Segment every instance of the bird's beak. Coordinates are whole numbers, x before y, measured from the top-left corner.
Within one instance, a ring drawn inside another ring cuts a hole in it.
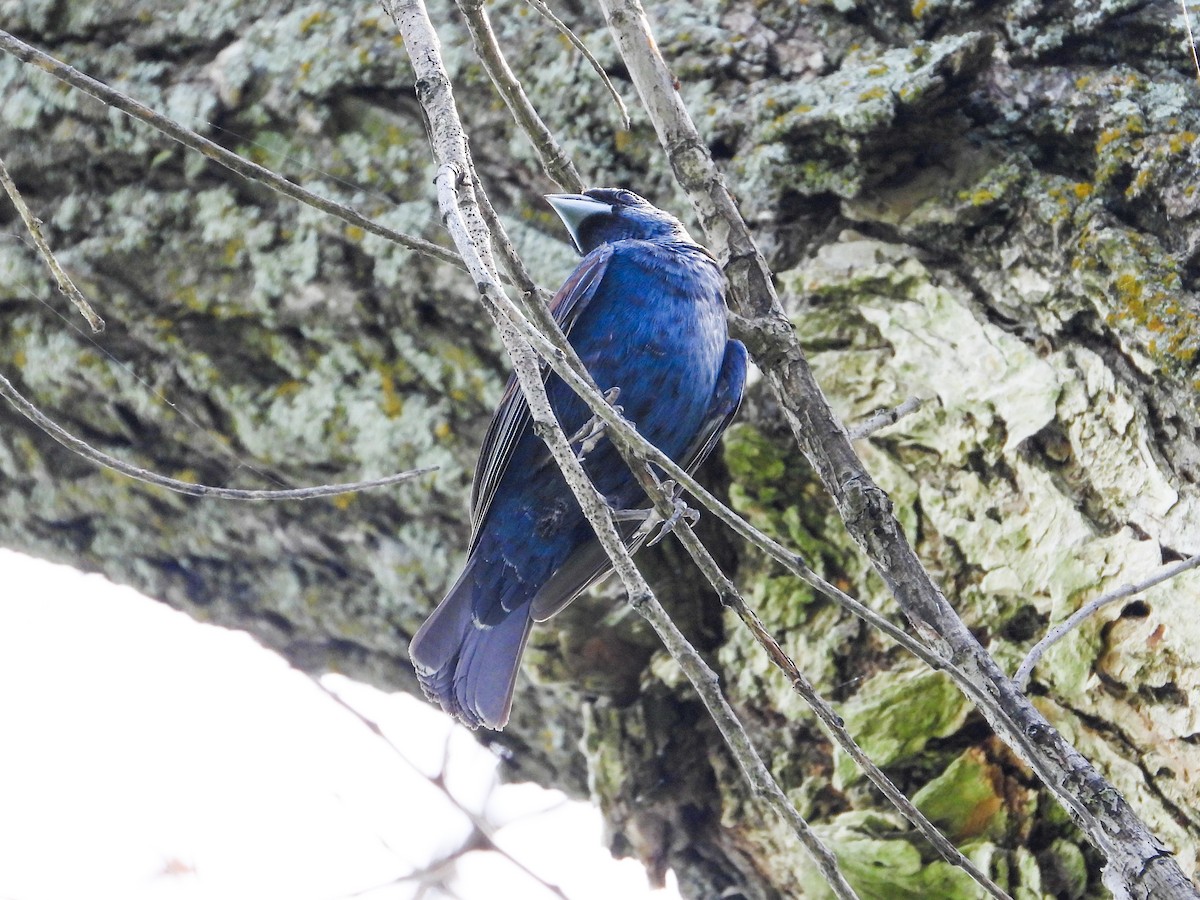
[[[580,194],[548,194],[546,199],[563,222],[568,230],[577,249],[581,254],[584,252],[580,238],[580,228],[586,220],[597,215],[610,215],[613,211],[613,206]]]

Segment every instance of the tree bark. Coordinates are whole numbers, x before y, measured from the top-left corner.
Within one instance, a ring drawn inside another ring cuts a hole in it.
[[[1197,433],[1197,87],[1175,3],[827,4],[736,0],[653,8],[659,43],[681,81],[679,89],[753,226],[826,392],[849,421],[918,394],[926,406],[858,447],[916,547],[958,612],[1009,672],[1046,627],[1097,594],[1198,550]],[[6,374],[57,421],[106,451],[172,476],[249,488],[351,480],[434,463],[442,468],[419,483],[337,501],[248,505],[182,498],[92,468],[6,409],[0,411],[0,542],[110,575],[205,620],[245,629],[307,671],[336,670],[396,689],[414,690],[406,641],[455,573],[465,546],[467,480],[506,366],[467,277],[264,191],[10,58],[0,59],[0,151],[63,263],[109,325],[93,340],[21,239],[0,243],[0,354]],[[287,176],[412,234],[441,241],[431,158],[406,58],[388,18],[369,4],[212,3],[112,12],[97,3],[4,8],[0,26]],[[509,730],[485,738],[510,749],[509,772],[595,798],[609,819],[613,850],[677,872],[687,895],[823,896],[784,829],[747,811],[751,800],[681,676],[610,584],[536,632]],[[705,530],[766,623],[890,775],[1014,896],[1101,897],[1100,859],[952,687],[705,519]],[[1108,611],[1051,651],[1033,675],[1038,708],[1112,781],[1189,873],[1197,869],[1198,809],[1196,573],[1190,573]],[[834,850],[863,897],[975,897],[829,747],[785,681],[669,543],[643,556],[656,591],[712,662],[776,777]],[[688,208],[640,110],[629,132],[588,66],[524,5],[503,2],[490,9],[494,27],[532,101],[590,183],[626,185],[683,215]],[[802,552],[826,577],[880,609],[890,601],[792,442],[768,391],[756,384],[708,475],[753,522]],[[553,188],[472,57],[467,31],[447,5],[431,4],[482,177],[536,275],[553,288],[574,256],[537,196]],[[634,99],[596,8],[558,9]],[[23,235],[14,211],[1,207],[5,232]]]

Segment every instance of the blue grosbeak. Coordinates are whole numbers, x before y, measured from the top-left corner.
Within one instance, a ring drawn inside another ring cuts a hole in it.
[[[710,253],[696,243],[678,220],[626,189],[594,189],[581,194],[550,195],[547,199],[568,228],[583,259],[552,300],[551,312],[601,389],[617,388],[624,413],[646,439],[691,472],[708,456],[739,406],[746,376],[746,348],[727,337],[723,274]],[[514,378],[510,379],[481,449],[472,495],[473,533],[463,574],[411,641],[410,655],[425,693],[469,727],[503,728],[509,718],[517,669],[533,621],[547,620],[611,570],[610,563],[542,440],[533,432],[528,406]],[[616,511],[649,504],[612,442],[602,437],[587,451],[583,467],[599,491]],[[568,436],[582,432],[592,419],[591,411],[558,376],[547,374],[546,387],[552,409]],[[626,542],[636,546],[645,532],[627,520],[620,523]]]

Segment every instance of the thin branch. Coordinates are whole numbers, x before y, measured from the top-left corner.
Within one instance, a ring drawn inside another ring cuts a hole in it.
[[[549,292],[537,285],[518,253],[499,215],[491,203],[473,166],[473,160],[468,160],[471,165],[470,175],[484,222],[488,229],[492,244],[508,276],[508,282],[520,291],[523,311],[548,334],[554,334],[546,328],[552,325],[554,330],[560,331],[548,309],[551,296]]]
[[[495,829],[490,822],[457,799],[445,784],[445,764],[441,777],[431,777],[413,762],[385,733],[379,724],[356,708],[327,685],[318,676],[313,676],[311,681],[333,701],[349,713],[387,745],[404,764],[434,787],[441,791],[451,805],[469,821],[474,830],[484,838],[489,849],[504,857],[508,862],[539,883],[555,896],[568,900],[567,896],[559,886],[549,882],[534,872],[525,864],[496,842]],[[414,873],[397,880],[413,880]]]
[[[1180,0],[1180,6],[1187,36],[1189,49],[1193,60],[1194,68],[1196,72],[1197,80],[1200,81],[1200,58],[1197,54],[1196,44],[1190,19],[1190,12],[1187,5],[1187,0]]]
[[[541,378],[538,356],[514,324],[524,318],[503,294],[487,245],[486,227],[474,199],[467,142],[453,100],[451,85],[440,56],[439,42],[421,0],[393,0],[383,5],[399,27],[416,74],[418,98],[425,111],[434,150],[440,164],[437,182],[441,214],[495,321],[528,402],[534,430],[546,443],[628,593],[630,602],[650,623],[700,695],[753,791],[789,823],[839,898],[857,897],[841,873],[833,856],[794,807],[769,772],[718,686],[718,678],[672,623],[629,556],[612,519],[611,511],[592,485],[553,415]]]
[[[881,410],[848,430],[848,437],[853,441],[865,438],[884,428],[894,424],[902,418],[919,410],[923,406],[925,401],[918,397],[913,397],[894,408]]]
[[[1125,585],[1090,601],[1062,622],[1054,626],[1029,652],[1016,671],[1013,680],[1019,690],[1025,690],[1033,670],[1044,655],[1052,646],[1105,606],[1145,591],[1200,565],[1200,553],[1185,560],[1163,569],[1155,575],[1141,582]]]
[[[454,0],[467,23],[477,55],[517,124],[527,135],[546,173],[562,188],[577,193],[583,190],[584,184],[571,159],[547,127],[527,97],[522,86],[510,67],[498,43],[482,0]]]
[[[0,374],[0,394],[49,436],[67,448],[99,465],[140,481],[186,495],[244,501],[277,500],[303,500],[357,492],[372,488],[397,484],[436,470],[436,466],[406,471],[382,478],[363,481],[292,489],[245,490],[204,485],[178,480],[144,469],[108,455],[68,432],[39,410],[33,403],[23,396],[7,378]]]
[[[621,117],[623,130],[627,131],[631,130],[631,120],[625,103],[598,60],[580,38],[560,19],[553,12],[543,0],[526,0],[526,2],[553,25],[584,57],[601,80],[617,107]]]
[[[139,102],[20,40],[7,32],[0,31],[0,49],[119,110],[149,125],[178,142],[190,148],[248,180],[260,182],[291,198],[399,245],[462,269],[463,263],[456,254],[434,243],[398,232],[365,216],[352,208],[308,191],[269,169],[245,159]]]
[[[923,567],[892,512],[890,501],[866,470],[813,376],[793,327],[774,290],[771,273],[684,104],[676,81],[657,47],[644,10],[639,0],[599,0],[611,32],[680,185],[686,190],[707,233],[709,245],[726,263],[734,310],[749,327],[742,335],[764,375],[796,440],[828,489],[850,534],[858,542],[910,621],[945,660],[954,660],[974,684],[967,692],[1003,741],[1026,761],[1107,859],[1102,881],[1116,894],[1163,897],[1200,897],[1170,854],[1132,810],[1126,800],[1051,725],[1007,677],[957,615]]]
[[[36,247],[56,281],[61,293],[68,298],[88,323],[94,333],[103,332],[105,325],[104,320],[100,317],[60,265],[42,233],[40,220],[33,215],[12,179],[2,159],[0,159],[0,182],[19,214]]]

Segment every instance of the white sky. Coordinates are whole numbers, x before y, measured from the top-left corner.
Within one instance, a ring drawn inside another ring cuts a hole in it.
[[[415,883],[394,880],[454,850],[469,828],[465,818],[388,746],[301,674],[243,634],[200,624],[161,604],[100,578],[0,550],[0,900],[187,900],[402,898],[415,896]],[[439,770],[449,740],[446,781],[460,802],[502,825],[496,839],[509,853],[572,898],[677,898],[676,890],[650,893],[642,867],[631,861],[615,862],[601,846],[601,818],[593,808],[529,784],[495,787],[495,760],[441,713],[410,697],[386,694],[331,675],[324,682],[381,726],[407,758],[431,775]],[[457,897],[553,897],[497,854],[474,852],[462,857],[449,877]]]

